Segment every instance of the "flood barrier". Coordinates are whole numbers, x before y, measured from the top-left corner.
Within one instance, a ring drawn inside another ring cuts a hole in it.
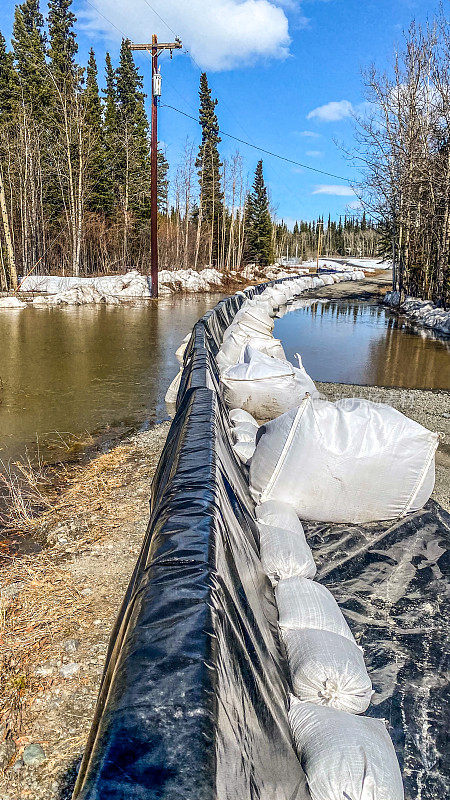
[[[277,615],[272,588],[261,567],[253,502],[249,494],[247,477],[232,451],[227,412],[219,394],[219,375],[215,359],[224,333],[245,298],[261,292],[267,283],[222,301],[195,325],[187,350],[176,411],[152,486],[150,524],[111,638],[95,716],[73,797],[79,800],[251,800],[308,800],[304,773],[295,752],[287,717],[289,682],[277,628]],[[426,509],[396,523],[376,523],[366,526],[307,524],[304,529],[318,559],[319,577],[331,590],[354,623],[358,623],[371,655],[366,662],[376,689],[382,689],[381,701],[369,713],[389,718],[398,755],[406,770],[407,797],[416,797],[419,782],[423,800],[443,795],[443,732],[435,731],[443,706],[443,689],[438,677],[442,660],[440,603],[444,586],[441,569],[445,551],[443,540],[450,530],[450,517],[431,501]],[[427,632],[421,629],[422,598]],[[416,685],[402,686],[413,675]],[[432,768],[425,760],[425,753],[431,754]]]

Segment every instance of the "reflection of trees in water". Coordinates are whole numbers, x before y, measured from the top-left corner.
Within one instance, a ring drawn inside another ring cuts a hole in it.
[[[436,341],[429,336],[411,333],[396,324],[396,318],[389,318],[385,331],[385,337],[381,340],[371,342],[369,346],[370,357],[368,367],[370,374],[370,382],[379,385],[424,388],[441,388],[450,389],[450,344]]]
[[[286,352],[299,350],[312,375],[323,380],[350,382],[372,385],[399,386],[407,388],[438,388],[450,389],[450,341],[445,341],[424,330],[414,330],[406,321],[377,304],[350,302],[319,302],[313,299],[303,298],[281,310],[280,317],[292,315],[275,334],[281,338],[286,347]]]

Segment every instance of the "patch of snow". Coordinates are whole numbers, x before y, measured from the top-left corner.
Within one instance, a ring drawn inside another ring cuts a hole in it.
[[[16,297],[5,297],[0,299],[0,309],[18,309],[25,308],[27,304]]]
[[[395,308],[408,317],[412,319],[418,324],[424,327],[446,335],[450,335],[450,311],[447,311],[433,304],[429,301],[419,299],[407,296],[402,304],[399,305],[400,297],[399,292],[393,291],[386,293],[384,303],[390,307]]]

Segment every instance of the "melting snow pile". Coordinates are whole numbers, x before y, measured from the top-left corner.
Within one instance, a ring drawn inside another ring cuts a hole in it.
[[[450,312],[436,306],[429,301],[422,300],[410,297],[406,297],[403,303],[400,304],[400,296],[399,292],[393,291],[386,294],[384,300],[385,304],[389,306],[397,309],[420,325],[446,335],[450,335]]]
[[[147,299],[151,297],[151,278],[134,269],[123,275],[116,275],[95,277],[29,276],[24,279],[19,291],[37,293],[32,302],[38,306],[101,304],[115,305],[136,299]],[[294,277],[317,282],[302,288],[327,285],[342,280],[357,280],[364,277],[364,271],[351,267],[333,264],[333,268],[339,269],[339,274],[323,275],[319,278],[311,276],[307,277],[310,267],[315,268],[315,262],[307,263],[301,268],[292,268],[275,265],[263,268],[255,264],[246,265],[239,272],[233,271],[222,273],[213,268],[206,268],[197,272],[191,269],[161,270],[159,274],[159,294],[164,297],[180,292],[209,292],[223,287],[225,279],[256,281],[261,280],[268,281],[285,278]],[[20,308],[19,301],[14,303],[1,301],[0,308]]]
[[[95,303],[118,304],[119,302],[151,297],[151,278],[133,270],[124,275],[83,278],[52,276],[29,276],[22,282],[21,291],[41,293],[32,301],[37,305],[59,305],[63,304],[76,305]],[[209,291],[222,285],[223,275],[215,269],[205,269],[200,272],[189,270],[162,270],[159,275],[159,291],[162,296],[181,291],[195,292]]]
[[[20,309],[26,307],[26,303],[22,302],[22,301],[15,297],[4,297],[0,299],[0,309]]]

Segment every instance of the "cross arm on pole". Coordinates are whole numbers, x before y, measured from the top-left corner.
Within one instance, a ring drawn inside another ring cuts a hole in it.
[[[163,50],[168,50],[172,53],[173,50],[182,48],[182,42],[177,38],[174,42],[166,43],[162,43],[158,42],[156,45],[152,43],[130,43],[129,46],[131,50],[146,51],[153,52],[156,48],[158,56]]]

